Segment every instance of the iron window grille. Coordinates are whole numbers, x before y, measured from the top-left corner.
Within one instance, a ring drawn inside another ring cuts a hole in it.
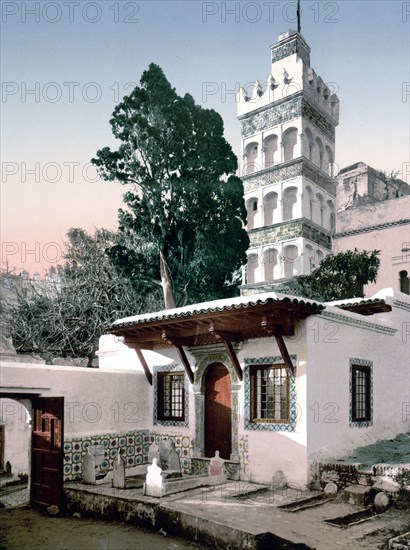
[[[250,421],[254,423],[290,423],[290,382],[288,372],[283,364],[271,366],[250,366],[250,388],[251,392]]]
[[[158,420],[175,420],[180,421],[185,419],[185,388],[184,373],[158,372],[157,376],[158,394]]]
[[[371,421],[371,372],[370,367],[362,366],[352,365],[352,422]]]

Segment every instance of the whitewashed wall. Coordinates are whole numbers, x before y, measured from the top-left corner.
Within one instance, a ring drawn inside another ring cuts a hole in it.
[[[409,304],[409,297],[397,292],[394,301],[388,299],[393,306],[393,312],[366,316],[346,312],[338,319],[328,317],[326,313],[320,316],[310,317],[307,321],[308,352],[307,357],[307,409],[308,455],[309,461],[342,457],[356,448],[386,438],[390,438],[409,429],[409,359],[410,325],[409,310],[402,309],[405,303]],[[372,422],[370,426],[362,427],[350,424],[350,359],[360,359],[372,362],[373,404]],[[340,310],[328,308],[330,314],[340,315]],[[394,335],[386,333],[390,329],[397,329]],[[395,307],[395,299],[402,303],[401,307]]]

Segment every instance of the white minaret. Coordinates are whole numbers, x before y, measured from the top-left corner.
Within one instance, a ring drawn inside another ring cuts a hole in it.
[[[271,69],[264,83],[256,81],[251,91],[240,90],[237,100],[238,117],[241,123],[242,147],[242,174],[248,218],[247,227],[250,239],[247,267],[244,271],[242,293],[246,294],[290,287],[295,275],[308,274],[331,249],[331,238],[334,231],[336,184],[334,178],[335,130],[339,117],[339,100],[310,66],[310,49],[301,34],[295,31],[289,31],[279,36],[278,42],[271,47]]]

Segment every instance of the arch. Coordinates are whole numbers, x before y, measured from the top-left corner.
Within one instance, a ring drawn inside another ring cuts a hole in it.
[[[277,153],[278,145],[278,136],[273,134],[266,137],[263,142],[264,156],[264,167],[266,168],[274,166],[275,156],[276,151]]]
[[[283,221],[285,221],[293,218],[293,207],[297,200],[297,187],[289,187],[284,190],[283,197]]]
[[[284,246],[283,252],[284,272],[284,278],[289,278],[297,274],[297,262],[299,258],[299,250],[298,246],[291,244]]]
[[[336,229],[335,224],[336,220],[335,215],[335,209],[333,201],[329,200],[328,199],[327,203],[329,211],[329,228],[332,233],[335,233]]]
[[[319,168],[323,170],[324,168],[324,147],[322,142],[320,138],[317,137],[316,140],[317,152],[316,159],[316,163]]]
[[[255,273],[259,265],[259,261],[258,256],[256,253],[252,253],[248,255],[248,259],[246,269],[246,282],[247,284],[251,284],[255,283]]]
[[[245,164],[244,169],[246,175],[254,173],[257,169],[257,165],[256,161],[258,154],[259,146],[257,142],[251,142],[245,147],[244,154],[244,160]]]
[[[318,249],[316,251],[316,267],[320,264],[324,257],[323,252]]]
[[[319,208],[319,217],[318,222],[320,226],[324,226],[325,214],[325,207],[324,200],[323,196],[319,193],[316,194]]]
[[[400,284],[400,292],[402,292],[406,294],[410,294],[410,280],[408,276],[408,272],[405,270],[403,270],[399,272]]]
[[[282,138],[283,154],[284,156],[283,161],[286,162],[291,160],[294,158],[295,146],[297,142],[297,129],[293,127],[288,129],[283,133]]]
[[[0,462],[1,470],[8,470],[7,464],[8,462],[11,473],[15,475],[20,474],[24,474],[30,476],[31,465],[32,413],[32,407],[30,399],[17,399],[10,396],[0,398],[0,425],[2,429],[2,438],[0,452]]]
[[[278,251],[274,248],[270,248],[265,250],[263,255],[264,267],[264,282],[272,282],[274,279],[274,271],[276,266],[278,262]]]
[[[305,189],[305,201],[306,217],[312,221],[313,221],[314,211],[314,203],[313,192],[310,186],[306,186]]]
[[[264,225],[270,225],[274,223],[273,221],[274,217],[274,212],[277,208],[278,198],[278,194],[275,192],[271,192],[264,196],[263,200],[264,212]]]
[[[310,273],[314,268],[314,253],[313,248],[310,244],[306,244],[305,247],[305,253],[306,263],[305,267],[308,273]]]
[[[254,228],[255,224],[255,218],[257,214],[258,210],[258,199],[254,197],[250,197],[246,202],[247,218],[247,229],[249,230]]]
[[[309,128],[306,128],[305,133],[306,137],[305,144],[305,156],[312,162],[314,162],[315,150],[315,143],[313,135]]]
[[[232,363],[227,354],[224,344],[217,344],[214,346],[206,346],[205,349],[195,348],[191,351],[195,358],[195,383],[193,387],[195,398],[195,429],[193,457],[203,457],[205,453],[205,385],[206,381],[205,376],[210,365],[217,363],[221,363],[226,367],[229,372],[231,380],[232,400],[232,453],[230,459],[234,461],[239,461],[239,448],[238,427],[240,415],[239,406],[239,393],[241,386],[238,382],[238,378]]]
[[[325,166],[324,168],[325,170],[329,176],[333,177],[334,163],[333,153],[332,149],[328,146],[326,146],[325,149]]]

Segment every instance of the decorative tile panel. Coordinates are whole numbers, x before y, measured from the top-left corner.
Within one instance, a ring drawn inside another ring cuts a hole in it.
[[[288,57],[294,54],[298,54],[298,55],[309,68],[310,66],[310,50],[309,46],[303,44],[298,36],[295,37],[282,45],[275,45],[272,49],[272,63],[279,61]]]
[[[284,163],[261,170],[253,174],[242,176],[244,187],[244,192],[247,193],[274,183],[290,180],[303,176],[320,187],[325,191],[334,197],[336,196],[336,183],[335,179],[328,175],[307,159],[300,157],[289,162],[289,164],[284,165]]]
[[[250,421],[250,412],[251,408],[250,395],[250,365],[276,365],[283,364],[283,358],[280,356],[275,356],[273,357],[249,358],[245,359],[244,376],[244,388],[245,392],[244,407],[244,427],[249,430],[270,431],[283,431],[292,432],[295,430],[297,417],[296,400],[296,391],[295,376],[290,374],[290,405],[289,409],[290,415],[290,423],[269,423],[260,422],[254,423]],[[291,359],[296,372],[296,355],[291,355]]]
[[[144,462],[144,451],[143,442],[145,437],[149,434],[149,430],[140,430],[121,433],[113,433],[101,434],[93,436],[88,435],[81,438],[66,439],[64,442],[64,464],[63,469],[64,481],[74,481],[82,479],[82,461],[90,445],[101,445],[105,449],[103,462],[96,469],[96,475],[102,475],[113,469],[113,463],[119,452],[124,457],[127,467],[131,467],[140,464]],[[146,459],[148,454],[147,450]]]
[[[302,92],[300,92],[290,99],[282,100],[275,105],[262,110],[254,114],[247,116],[241,120],[241,136],[245,138],[260,132],[301,117],[313,124],[333,143],[335,142],[335,126],[312,105],[305,95],[304,97]]]
[[[153,424],[155,425],[171,427],[188,427],[189,423],[189,381],[181,364],[176,365],[154,366],[153,387],[153,395],[154,399],[153,408]],[[185,415],[184,420],[180,421],[174,420],[162,420],[158,419],[158,372],[171,372],[182,373],[184,374],[185,388],[184,394],[185,404]]]

